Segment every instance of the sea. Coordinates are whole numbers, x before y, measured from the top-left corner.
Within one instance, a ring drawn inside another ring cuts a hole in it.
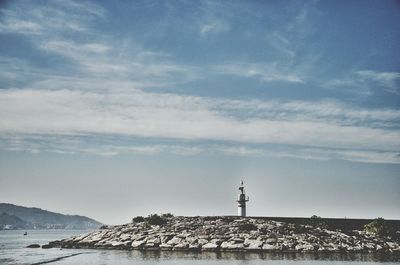
[[[159,264],[176,265],[208,265],[215,264],[219,265],[232,264],[254,265],[258,264],[275,265],[281,265],[285,264],[294,265],[314,264],[331,265],[338,265],[345,264],[347,265],[400,264],[400,259],[394,259],[390,257],[365,254],[350,255],[346,254],[285,254],[259,253],[195,253],[160,251],[142,251],[134,250],[130,251],[116,250],[95,250],[73,249],[61,249],[57,248],[49,249],[36,249],[26,248],[27,245],[34,244],[38,244],[42,245],[54,240],[66,238],[74,235],[86,233],[91,231],[75,230],[28,230],[26,237],[22,234],[26,231],[16,230],[2,230],[0,233],[0,265],[21,265],[30,264],[34,265],[45,264],[68,265],[91,265],[95,264],[130,265],[140,264],[149,265]]]

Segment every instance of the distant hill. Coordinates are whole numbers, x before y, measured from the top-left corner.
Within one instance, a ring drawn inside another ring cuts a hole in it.
[[[99,228],[102,224],[97,221],[84,216],[74,215],[66,215],[43,210],[39,208],[31,208],[5,203],[0,203],[0,230],[3,229],[94,229]]]
[[[0,229],[20,229],[29,228],[30,226],[30,224],[25,221],[14,215],[11,215],[7,213],[4,212],[0,214]]]

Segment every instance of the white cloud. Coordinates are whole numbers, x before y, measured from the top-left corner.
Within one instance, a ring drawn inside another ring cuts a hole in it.
[[[9,19],[4,22],[0,24],[0,32],[8,32],[26,34],[41,34],[42,32],[42,26],[37,23],[31,21],[23,20],[11,19]]]
[[[195,19],[197,20],[196,26],[199,33],[201,37],[205,37],[212,34],[216,35],[217,34],[228,31],[230,30],[231,12],[233,13],[229,4],[221,4],[220,2],[212,1],[202,1],[197,4],[199,16]]]
[[[390,93],[396,94],[400,94],[400,73],[396,72],[381,72],[370,70],[362,70],[353,72],[350,76],[342,78],[330,80],[326,81],[322,86],[329,88],[338,88],[353,93],[367,96],[372,94],[373,90],[377,89],[379,87]]]
[[[400,80],[400,73],[398,72],[380,72],[369,70],[364,70],[362,71],[357,71],[356,74],[365,82],[371,81],[375,81],[377,82],[389,92],[399,94],[398,88],[400,87],[399,83],[395,83]]]
[[[255,118],[251,115],[244,117],[238,112],[222,108],[227,101],[188,96],[181,96],[170,94],[157,94],[138,91],[126,91],[103,93],[63,90],[50,91],[25,89],[23,90],[4,90],[0,92],[0,131],[1,135],[14,134],[77,135],[115,135],[144,138],[165,139],[229,141],[248,144],[257,143],[269,143],[302,146],[332,148],[340,148],[350,150],[373,150],[385,152],[394,152],[400,149],[400,134],[397,129],[368,127],[368,119],[378,119],[379,111],[370,113],[366,110],[354,110],[344,105],[341,107],[349,109],[350,120],[341,125],[341,114],[333,113],[338,106],[320,104],[322,116],[318,116],[317,107],[309,108],[306,103],[292,102],[283,104],[282,109],[275,112],[274,116]],[[393,119],[398,119],[399,113],[394,111],[380,110],[385,115],[380,118],[380,122],[394,123]],[[290,108],[292,112],[284,113],[285,119],[275,118]],[[239,101],[238,108],[242,106],[249,107],[246,101]],[[271,106],[280,104],[272,101]],[[253,113],[260,111],[254,108]],[[262,102],[255,107],[262,106]],[[366,123],[361,125],[360,120]]]
[[[359,76],[363,77],[381,82],[383,85],[387,86],[391,86],[395,80],[400,79],[400,73],[396,72],[378,72],[369,70],[366,70],[362,71],[357,71],[356,74],[361,75]]]
[[[304,148],[291,149],[281,150],[266,153],[267,156],[278,157],[298,158],[302,159],[317,160],[326,160],[335,159],[367,163],[379,163],[400,164],[400,153],[395,151],[389,151],[381,152],[383,151],[365,150],[357,150],[335,149]]]
[[[223,74],[233,75],[251,78],[256,78],[264,82],[276,81],[277,82],[304,83],[301,77],[295,73],[291,73],[290,71],[279,69],[275,63],[268,64],[246,63],[230,63],[228,64],[219,65],[215,67],[216,71]]]
[[[255,157],[292,158],[311,160],[326,160],[335,159],[368,163],[381,163],[400,164],[400,153],[396,151],[356,150],[329,148],[317,148],[307,147],[270,145],[257,147],[245,145],[238,143],[229,143],[209,144],[200,141],[183,143],[179,140],[175,141],[146,143],[132,143],[129,138],[120,139],[116,142],[114,136],[108,135],[97,135],[94,138],[89,135],[67,135],[14,134],[10,135],[0,135],[0,148],[4,150],[19,152],[27,152],[35,154],[43,152],[62,154],[85,154],[105,156],[113,156],[123,154],[158,155],[163,153],[184,156],[192,156],[201,154],[216,155],[222,154],[226,156]]]
[[[87,25],[94,19],[98,19],[104,16],[104,10],[100,6],[87,2],[65,1],[55,0],[49,2],[45,5],[31,5],[34,3],[24,2],[20,3],[16,2],[11,9],[5,9],[0,11],[3,18],[0,22],[0,32],[29,35],[46,35],[50,36],[54,34],[61,35],[66,32],[81,32],[89,30]]]
[[[229,25],[225,22],[218,20],[215,20],[211,21],[206,21],[208,22],[200,26],[200,34],[203,36],[207,35],[211,33],[219,33],[227,31],[230,29]]]
[[[151,51],[139,46],[134,40],[127,42],[119,42],[110,37],[98,34],[93,21],[97,19],[103,19],[104,11],[101,7],[91,3],[68,1],[53,1],[47,5],[25,6],[19,8],[18,3],[3,11],[4,19],[0,24],[0,31],[23,34],[28,38],[34,49],[39,49],[47,53],[49,58],[54,55],[63,57],[66,61],[56,66],[62,65],[67,69],[63,71],[56,69],[41,69],[26,62],[21,63],[21,59],[7,58],[0,56],[0,61],[7,60],[12,67],[21,66],[18,70],[7,66],[2,70],[0,75],[8,80],[21,81],[29,81],[32,87],[55,89],[65,88],[72,89],[78,88],[89,89],[112,89],[117,86],[138,88],[157,87],[162,87],[190,82],[198,78],[198,72],[196,68],[175,63],[171,57],[159,51]],[[85,30],[86,37],[82,39],[79,34]]]
[[[11,32],[28,35],[35,48],[64,59],[71,64],[72,72],[65,73],[51,69],[41,70],[22,60],[0,57],[1,61],[9,66],[0,75],[9,79],[20,79],[29,81],[15,89],[0,90],[0,136],[5,140],[4,149],[33,152],[84,153],[104,155],[116,155],[122,153],[136,153],[150,155],[166,152],[179,155],[196,155],[211,149],[226,155],[249,156],[271,155],[281,157],[293,156],[314,159],[336,158],[357,161],[399,163],[397,152],[400,146],[400,135],[398,131],[400,111],[392,109],[362,109],[336,102],[276,101],[218,99],[162,93],[151,93],[140,89],[168,86],[190,82],[200,77],[197,68],[173,62],[173,56],[141,47],[133,41],[123,45],[103,36],[96,36],[96,30],[89,31],[93,19],[104,16],[104,12],[99,6],[78,2],[53,1],[50,5],[19,13],[13,11],[7,14],[0,24],[0,31]],[[281,62],[261,63],[238,62],[222,64],[213,68],[219,73],[257,79],[263,82],[305,83],[301,69],[294,70]],[[229,30],[229,22],[210,16],[200,22],[200,33],[205,35]],[[384,74],[371,71],[361,71],[356,74],[358,80],[373,80],[389,86],[399,77],[393,73]],[[142,144],[122,145],[112,141],[105,143],[87,143],[81,137],[100,138],[110,136],[140,139]],[[290,58],[295,57],[290,38],[276,34],[277,41],[286,45],[284,50]],[[262,147],[251,147],[270,143],[293,146],[292,150],[280,150],[272,153]],[[188,144],[152,144],[148,142],[165,140],[183,142]],[[90,35],[86,40],[70,38],[68,34],[82,33]],[[214,146],[197,143],[217,140],[221,144]],[[57,38],[52,35],[58,31]]]
[[[225,147],[221,147],[217,149],[223,153],[223,154],[233,156],[261,156],[265,154],[264,150],[255,148],[251,148],[244,146],[237,146],[231,147],[233,146],[229,146]]]

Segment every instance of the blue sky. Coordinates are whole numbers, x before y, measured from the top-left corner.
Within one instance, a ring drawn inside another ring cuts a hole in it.
[[[400,218],[400,210],[396,204],[400,198],[399,166],[400,162],[400,68],[398,52],[400,48],[399,3],[394,1],[74,1],[4,1],[0,7],[0,164],[1,200],[56,209],[63,204],[62,211],[87,213],[109,222],[121,222],[135,213],[143,214],[168,210],[163,204],[150,201],[142,206],[115,207],[115,218],[101,213],[102,209],[94,207],[96,199],[79,209],[68,204],[68,192],[83,200],[88,192],[71,187],[58,197],[50,191],[63,178],[93,185],[92,189],[101,190],[111,185],[110,180],[129,186],[143,180],[141,199],[146,195],[166,201],[188,201],[199,207],[199,214],[230,214],[230,200],[217,203],[211,199],[219,191],[225,199],[234,195],[237,182],[244,177],[257,200],[248,211],[254,215],[287,215],[308,216],[314,214],[329,216],[383,217]],[[304,197],[302,207],[277,198],[281,194],[289,194],[290,184],[299,180],[306,185],[297,196]],[[344,192],[343,200],[321,199],[328,186]],[[132,193],[115,188],[107,197],[129,199]],[[181,214],[196,214],[192,207],[174,206],[170,210]],[[29,179],[46,185],[35,185],[22,189],[18,186]],[[91,172],[88,166],[78,165],[85,160],[88,165],[100,165],[104,170]],[[260,183],[278,185],[271,191],[262,190]],[[373,198],[370,210],[360,199]],[[197,197],[206,196],[203,209]],[[44,194],[28,198],[25,193]],[[304,195],[316,192],[318,199]],[[173,190],[173,194],[164,191],[163,186]],[[181,189],[190,191],[184,198]],[[273,205],[262,206],[272,200]]]

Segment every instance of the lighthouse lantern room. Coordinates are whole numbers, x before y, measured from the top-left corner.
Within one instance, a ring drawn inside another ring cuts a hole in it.
[[[243,184],[243,182],[242,180],[239,188],[240,192],[240,194],[239,192],[237,203],[238,201],[238,216],[245,217],[246,217],[246,202],[249,201],[249,197],[248,196],[246,197]]]

